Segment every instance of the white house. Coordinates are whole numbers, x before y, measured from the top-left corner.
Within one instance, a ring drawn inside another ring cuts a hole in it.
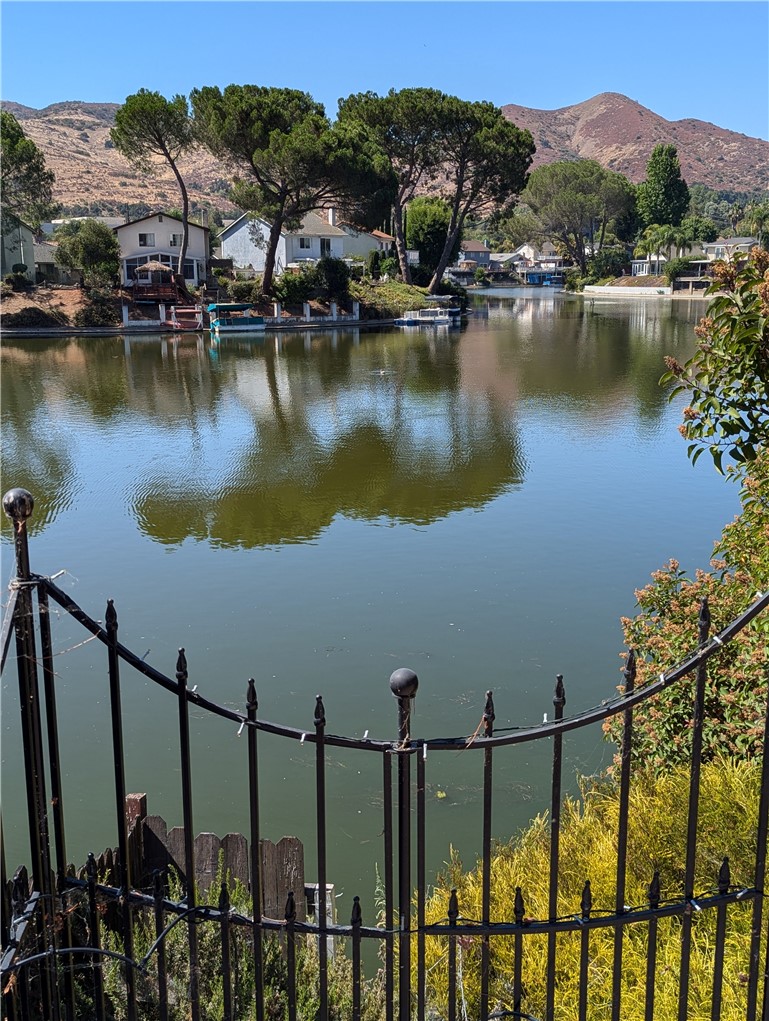
[[[700,276],[710,263],[724,259],[731,259],[738,255],[747,254],[757,242],[752,237],[735,237],[725,238],[721,237],[714,241],[694,245],[692,249],[680,252],[682,256],[692,260],[692,268],[697,267],[696,275]],[[667,258],[666,252],[658,252],[642,258],[634,258],[631,262],[632,276],[658,275],[663,273]]]
[[[316,261],[325,256],[343,259],[347,253],[345,246],[348,236],[340,227],[333,225],[317,213],[307,213],[297,231],[282,231],[277,245],[275,263],[275,274],[279,275],[289,266]],[[266,250],[270,231],[270,223],[260,218],[245,214],[229,225],[219,235],[222,259],[232,259],[234,268],[259,273],[264,271]]]
[[[159,262],[175,270],[183,238],[183,225],[181,219],[159,212],[113,227],[120,246],[121,260],[121,281],[126,286],[133,281],[136,268],[146,262]],[[207,273],[208,247],[208,228],[190,222],[188,244],[184,268],[184,278],[186,283],[196,287],[205,282]]]
[[[0,261],[0,275],[4,277],[12,272],[12,266],[19,264],[27,266],[24,275],[32,283],[35,279],[34,236],[32,229],[12,214],[7,213],[2,216],[2,243]]]

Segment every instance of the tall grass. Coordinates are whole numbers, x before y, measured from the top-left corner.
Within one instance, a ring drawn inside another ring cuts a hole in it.
[[[695,892],[715,891],[718,870],[728,849],[733,886],[753,886],[761,763],[718,760],[703,766]],[[681,897],[689,788],[689,772],[682,766],[664,776],[636,775],[630,797],[626,903],[635,907],[647,903],[647,888],[655,870],[659,870],[663,899]],[[586,788],[579,799],[566,799],[561,819],[558,915],[578,915],[584,882],[590,878],[594,909],[613,912],[616,887],[618,788],[609,780]],[[526,917],[543,920],[548,917],[549,819],[543,814],[514,839],[495,848],[492,862],[491,921],[512,921],[515,888],[522,887]],[[727,928],[721,1021],[745,1017],[752,901],[729,906]],[[689,1021],[710,1021],[716,912],[709,910],[694,915]],[[659,921],[654,1017],[669,1020],[677,1016],[681,944],[680,916]],[[430,898],[427,910],[427,924],[445,921],[450,890],[456,888],[462,918],[481,919],[482,872],[479,864],[467,872],[453,855]],[[648,925],[638,923],[625,926],[622,972],[622,1020],[644,1019]],[[590,931],[588,981],[588,1017],[596,1020],[610,1016],[614,933],[609,927]],[[556,1015],[559,1021],[576,1021],[578,1016],[581,933],[565,933],[557,936]],[[523,936],[523,1009],[536,1017],[544,1014],[547,937]],[[513,1009],[514,937],[500,936],[491,938],[491,1003],[495,1009]],[[459,1016],[478,1017],[480,997],[480,938],[458,937],[458,958],[462,975]],[[448,991],[446,938],[427,938],[428,996],[436,1011],[445,1011]]]

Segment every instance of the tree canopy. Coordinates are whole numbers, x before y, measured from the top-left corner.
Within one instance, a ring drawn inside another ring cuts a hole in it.
[[[263,218],[271,225],[266,248],[263,287],[266,293],[271,290],[277,249],[282,229],[298,229],[303,215],[331,204],[347,208],[388,186],[390,180],[389,169],[353,125],[331,126],[322,107],[309,94],[298,90],[247,85],[228,85],[223,92],[216,86],[193,90],[191,98],[196,136],[212,153],[227,162],[236,173],[231,198],[238,206]]]
[[[472,102],[444,96],[439,125],[439,141],[440,159],[446,183],[440,190],[452,211],[442,254],[428,288],[435,294],[468,217],[476,216],[490,207],[503,211],[512,210],[517,196],[525,187],[535,147],[530,132],[519,129],[504,117],[500,109],[488,102]]]
[[[589,245],[594,253],[601,250],[611,221],[632,209],[634,198],[633,186],[623,175],[606,170],[593,160],[562,161],[539,167],[532,172],[522,198],[538,218],[540,234],[559,244],[570,258],[579,264],[582,275],[586,274]]]
[[[179,94],[168,100],[159,93],[140,89],[138,93],[129,96],[115,114],[115,125],[110,132],[111,141],[132,165],[147,172],[153,172],[158,158],[164,160],[173,172],[179,188],[182,202],[183,241],[179,254],[177,272],[182,275],[188,245],[189,231],[188,227],[189,201],[186,186],[178,167],[179,157],[191,148],[193,140],[187,99]]]
[[[0,137],[2,152],[1,170],[2,212],[4,227],[7,216],[23,221],[34,228],[43,220],[56,214],[58,208],[53,199],[54,173],[46,168],[44,155],[34,142],[27,137],[18,121],[9,111],[1,110],[0,115]]]
[[[690,199],[688,186],[681,176],[680,165],[676,147],[671,144],[660,144],[655,146],[647,163],[645,181],[638,186],[637,197],[639,214],[645,226],[653,224],[668,224],[679,226],[689,207]]]
[[[406,242],[409,249],[418,250],[420,254],[420,264],[432,274],[439,263],[444,247],[451,216],[451,210],[446,201],[436,196],[422,196],[414,199],[408,205],[406,223]],[[451,255],[452,261],[458,253],[460,240],[458,236]]]
[[[727,455],[739,466],[753,461],[761,449],[766,450],[769,439],[769,253],[755,247],[746,263],[716,262],[714,270],[713,296],[706,315],[695,330],[701,341],[695,355],[683,366],[673,357],[665,359],[669,370],[662,383],[673,383],[671,400],[683,393],[690,394],[680,431],[689,442],[688,453],[694,462],[706,448],[710,453],[719,471],[723,471],[723,456]]]
[[[404,224],[404,209],[414,197],[418,188],[430,184],[436,177],[440,163],[439,132],[440,110],[445,97],[438,90],[426,88],[408,88],[398,91],[393,89],[384,97],[372,92],[354,94],[339,102],[338,124],[360,130],[384,157],[395,179],[394,193],[392,197],[393,215],[393,229],[401,275],[405,282],[411,283]]]
[[[82,272],[86,283],[94,285],[107,285],[118,275],[120,264],[120,247],[115,233],[106,225],[95,219],[70,220],[57,229],[55,236],[58,245],[55,258],[59,265]]]

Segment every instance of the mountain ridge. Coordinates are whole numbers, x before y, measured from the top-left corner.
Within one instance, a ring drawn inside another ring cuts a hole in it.
[[[537,147],[533,167],[561,159],[593,158],[607,168],[623,173],[636,184],[644,179],[646,163],[655,144],[668,143],[677,146],[683,177],[690,184],[701,183],[720,190],[751,192],[769,189],[769,143],[695,118],[669,121],[621,93],[607,92],[581,102],[553,110],[542,110],[510,103],[501,107],[503,114],[519,126],[530,130]],[[175,178],[162,163],[152,175],[134,170],[112,145],[108,133],[120,104],[66,100],[37,109],[14,102],[3,102],[2,107],[18,118],[30,138],[39,146],[56,177],[55,198],[67,208],[110,205],[117,209],[141,203],[153,208],[177,206],[179,200]],[[192,200],[226,210],[232,208],[227,198],[230,174],[228,168],[200,147],[179,161]]]

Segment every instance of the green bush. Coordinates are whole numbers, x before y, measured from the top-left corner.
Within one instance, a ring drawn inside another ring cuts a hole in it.
[[[17,263],[12,265],[12,273],[17,274],[26,274],[28,268],[26,264],[22,263]]]
[[[62,312],[57,310],[51,311],[46,311],[35,306],[28,306],[14,313],[4,314],[2,318],[3,327],[8,329],[15,328],[53,328],[69,324],[69,318]]]
[[[484,267],[480,266],[476,268],[474,275],[474,281],[476,285],[485,286],[489,281],[488,273]]]
[[[687,274],[692,264],[692,258],[684,257],[670,259],[664,266],[664,275],[668,283],[671,284],[678,278]]]
[[[349,292],[350,272],[349,268],[343,260],[325,256],[321,258],[315,266],[315,285],[319,293],[318,296],[330,300],[338,300],[346,298]]]
[[[388,256],[380,260],[380,268],[381,274],[392,278],[398,275],[400,270],[398,259],[393,256]]]
[[[381,256],[378,249],[373,249],[368,253],[367,264],[368,275],[375,280],[379,279],[381,272],[380,266],[381,264]]]
[[[316,290],[316,279],[314,267],[297,273],[285,272],[276,280],[273,289],[276,297],[284,304],[299,304],[311,300]]]
[[[237,280],[228,282],[228,293],[232,300],[238,302],[251,302],[258,301],[261,296],[261,279],[255,280]]]

